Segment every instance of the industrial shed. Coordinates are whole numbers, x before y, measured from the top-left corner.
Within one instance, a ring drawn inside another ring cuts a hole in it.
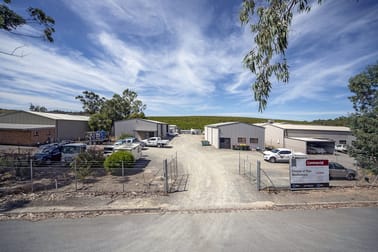
[[[262,127],[250,124],[238,122],[226,122],[222,123],[207,125],[205,127],[205,139],[212,145],[216,148],[230,149],[236,146],[246,145],[251,149],[262,149],[264,146],[264,133],[265,129]]]
[[[351,130],[347,127],[315,125],[302,125],[279,123],[268,123],[263,125],[265,128],[265,142],[266,146],[277,147],[275,148],[282,147],[292,149],[299,152],[303,152],[309,154],[330,154],[334,153],[335,144],[342,144],[351,145],[355,138],[352,134]]]
[[[0,124],[9,124],[1,130],[1,135],[11,134],[15,134],[11,132],[18,128],[18,130],[24,130],[36,132],[35,129],[49,128],[51,141],[68,140],[79,140],[85,138],[85,133],[90,130],[88,124],[89,116],[82,116],[65,114],[49,113],[26,111],[15,111],[0,115]],[[30,142],[35,140],[29,139],[25,139],[25,142]],[[9,125],[14,125],[14,129],[9,129]],[[38,130],[38,134],[43,131]],[[0,138],[3,139],[3,136]]]
[[[141,140],[151,137],[157,137],[166,138],[169,131],[169,127],[167,123],[145,119],[141,119],[133,119],[118,121],[114,122],[114,127],[115,137],[118,138],[122,135],[125,134],[129,135]]]
[[[20,124],[14,124],[0,123],[0,144],[11,145],[25,145],[30,146],[37,145],[51,141],[55,134],[55,125],[42,125]]]

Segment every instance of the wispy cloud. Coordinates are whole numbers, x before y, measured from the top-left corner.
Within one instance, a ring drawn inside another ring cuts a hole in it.
[[[241,27],[238,18],[240,3],[195,0],[191,1],[148,0],[136,1],[115,0],[101,1],[81,1],[67,0],[59,3],[66,7],[64,14],[56,17],[78,20],[77,27],[64,26],[65,19],[57,20],[57,33],[69,30],[75,39],[65,44],[44,44],[39,41],[27,40],[0,32],[1,48],[11,50],[20,45],[26,45],[22,49],[26,56],[22,58],[0,55],[1,66],[0,71],[0,107],[27,108],[30,102],[46,106],[51,109],[80,110],[82,105],[73,98],[85,90],[91,90],[109,98],[114,93],[120,93],[127,88],[135,90],[147,107],[147,115],[192,114],[225,114],[254,115],[258,105],[253,101],[251,87],[254,77],[242,64],[242,58],[254,44],[248,27]],[[378,56],[374,38],[378,37],[377,30],[377,18],[374,14],[374,8],[365,8],[361,11],[353,11],[350,5],[365,6],[363,2],[342,4],[328,1],[316,7],[309,13],[295,16],[290,37],[288,56],[291,72],[290,84],[284,86],[275,84],[267,110],[262,116],[279,115],[280,111],[291,109],[298,100],[307,101],[306,110],[302,107],[303,116],[322,115],[316,104],[328,100],[331,94],[341,104],[347,100],[347,80]],[[327,110],[343,112],[349,109],[334,107]],[[300,115],[299,111],[288,116]],[[48,12],[49,4],[45,3]]]

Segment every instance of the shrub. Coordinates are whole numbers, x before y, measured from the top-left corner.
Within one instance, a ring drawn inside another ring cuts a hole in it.
[[[95,169],[102,168],[102,163],[103,165],[104,159],[103,152],[99,150],[90,149],[86,151],[81,153],[76,157],[74,162],[71,163],[71,168],[73,169],[75,168],[74,166],[76,161],[76,164],[76,173],[79,179],[84,180],[87,176],[91,175],[94,170]]]
[[[119,151],[114,153],[113,153],[105,159],[104,165],[105,169],[113,175],[118,175],[118,176],[122,174],[122,164],[124,168],[129,168],[133,167],[134,159],[133,155],[129,152],[125,151]]]

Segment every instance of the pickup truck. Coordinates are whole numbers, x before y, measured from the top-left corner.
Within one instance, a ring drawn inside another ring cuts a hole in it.
[[[282,148],[278,148],[270,151],[265,151],[263,152],[264,156],[264,160],[274,163],[277,162],[289,162],[291,157],[305,157],[307,156],[303,153],[295,153],[293,152],[289,149]]]
[[[141,142],[142,142],[146,145],[144,146],[157,147],[163,147],[167,145],[168,145],[169,141],[170,140],[163,140],[159,137],[150,137],[150,138],[142,140]]]

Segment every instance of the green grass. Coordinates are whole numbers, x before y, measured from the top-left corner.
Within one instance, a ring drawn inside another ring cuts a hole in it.
[[[242,122],[251,124],[256,123],[263,123],[268,121],[268,119],[258,118],[238,117],[216,116],[151,116],[146,119],[154,120],[167,123],[171,125],[177,125],[181,129],[204,129],[205,124],[206,125],[225,122]],[[284,122],[296,124],[303,124],[307,122],[302,121],[277,120],[273,121],[278,122]]]

